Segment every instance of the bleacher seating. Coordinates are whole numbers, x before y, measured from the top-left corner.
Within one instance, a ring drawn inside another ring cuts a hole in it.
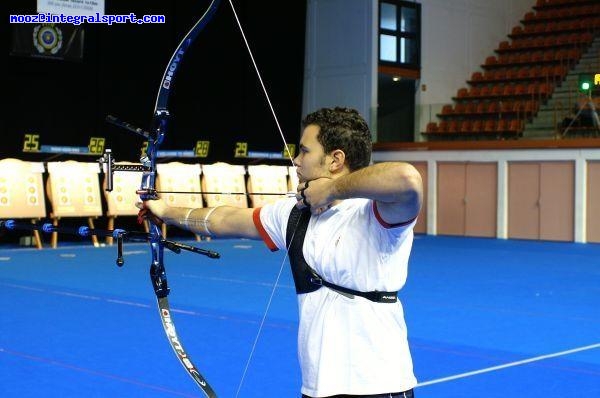
[[[521,136],[526,122],[532,121],[536,116],[541,104],[545,104],[552,95],[555,88],[560,86],[569,72],[577,63],[585,50],[600,32],[600,2],[596,0],[538,0],[532,10],[525,14],[520,25],[514,27],[506,40],[500,41],[494,55],[487,56],[479,71],[473,71],[467,83],[469,87],[458,88],[452,104],[445,104],[437,115],[439,122],[430,121],[422,133],[428,140],[443,139],[517,138]]]

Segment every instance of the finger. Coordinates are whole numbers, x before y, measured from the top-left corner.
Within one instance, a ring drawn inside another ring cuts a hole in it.
[[[300,192],[308,188],[309,184],[309,181],[303,183],[301,183],[297,185],[297,192]]]
[[[310,204],[306,199],[305,197],[297,202],[296,207],[300,209],[309,208],[310,210]]]
[[[322,214],[325,210],[325,208],[321,207],[320,208],[312,209],[311,208],[311,213],[315,215],[318,215]]]
[[[137,219],[138,224],[142,224],[143,222],[147,217],[148,210],[146,209],[142,209],[138,212]]]
[[[317,210],[319,214],[322,213],[323,213],[328,210],[331,206],[329,205],[327,206],[321,207],[320,206]]]
[[[302,189],[300,192],[300,194],[301,198],[305,200],[306,199],[305,190],[306,189]]]

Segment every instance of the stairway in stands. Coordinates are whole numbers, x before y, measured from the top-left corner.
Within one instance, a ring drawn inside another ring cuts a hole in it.
[[[556,126],[561,123],[564,118],[571,114],[572,107],[576,106],[578,97],[580,97],[578,85],[580,74],[591,74],[600,73],[600,36],[597,36],[580,59],[578,63],[567,75],[561,85],[556,87],[552,95],[549,99],[546,104],[542,104],[536,116],[531,123],[526,124],[523,133],[523,138],[540,139],[554,138],[561,130]]]

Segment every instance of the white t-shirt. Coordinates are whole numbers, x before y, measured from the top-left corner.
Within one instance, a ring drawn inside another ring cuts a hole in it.
[[[316,398],[340,394],[362,395],[406,391],[416,385],[407,338],[407,332],[401,303],[376,303],[361,297],[350,298],[323,286],[315,292],[298,295],[300,321],[298,338],[299,358],[302,374],[302,393]],[[347,199],[318,216],[313,215],[310,220],[303,246],[304,259],[325,280],[338,285],[360,291],[396,291],[402,288],[406,280],[408,262],[412,244],[414,221],[402,226],[390,226],[381,219],[373,201],[365,199]],[[289,215],[296,202],[294,198],[275,202],[255,211],[255,223],[268,247],[273,250],[286,249],[286,231]]]

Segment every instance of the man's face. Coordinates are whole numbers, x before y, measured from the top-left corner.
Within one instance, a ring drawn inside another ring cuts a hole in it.
[[[328,166],[330,162],[330,156],[324,153],[324,149],[317,139],[319,132],[319,127],[315,125],[308,125],[304,130],[300,142],[299,149],[299,153],[294,160],[297,170],[297,174],[300,182],[306,182],[321,177],[325,177],[331,175]]]

